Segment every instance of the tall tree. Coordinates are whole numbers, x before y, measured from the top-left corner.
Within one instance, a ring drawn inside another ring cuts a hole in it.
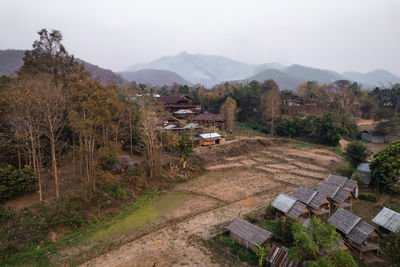
[[[47,29],[43,29],[38,32],[39,36],[39,40],[34,41],[32,50],[26,51],[23,59],[24,63],[18,71],[18,75],[25,73],[35,74],[38,73],[48,73],[52,75],[56,84],[58,83],[60,79],[65,79],[69,75],[75,72],[78,67],[78,65],[73,56],[68,53],[62,43],[63,38],[61,32],[57,30],[53,30],[49,33]]]
[[[262,103],[262,112],[264,120],[266,120],[270,119],[271,121],[271,128],[270,133],[273,138],[274,134],[274,121],[276,117],[279,113],[281,104],[280,92],[278,87],[277,86],[273,88],[264,93],[262,96],[261,105]]]
[[[145,159],[145,163],[148,170],[148,174],[149,178],[153,178],[154,173],[158,166],[159,162],[162,145],[160,138],[160,133],[159,128],[161,124],[160,112],[162,108],[158,102],[152,98],[146,98],[146,103],[142,107],[140,114],[139,123],[139,127],[138,131],[140,136],[139,147],[138,149]]]
[[[62,132],[67,123],[66,113],[67,111],[67,98],[60,85],[54,85],[54,81],[50,75],[38,75],[33,79],[35,79],[42,95],[38,100],[38,108],[41,112],[43,121],[42,124],[43,134],[50,140],[51,161],[55,185],[56,197],[59,197],[59,184],[57,160],[57,152]]]
[[[225,121],[225,128],[227,132],[232,132],[236,116],[237,110],[237,105],[235,100],[230,97],[228,97],[222,106],[220,112]]]
[[[29,165],[32,165],[35,175],[38,180],[39,198],[41,202],[43,199],[41,175],[42,163],[42,152],[41,137],[43,133],[41,125],[43,118],[39,103],[42,96],[41,88],[37,84],[37,80],[33,79],[29,76],[24,76],[14,81],[7,95],[7,101],[12,112],[9,113],[10,117],[9,119],[13,122],[15,135],[17,140],[21,140],[29,154]]]

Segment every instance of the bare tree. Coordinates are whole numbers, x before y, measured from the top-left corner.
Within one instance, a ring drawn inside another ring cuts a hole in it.
[[[222,106],[220,112],[225,121],[225,127],[226,131],[231,132],[233,128],[236,116],[237,110],[237,105],[235,100],[230,97],[228,97]]]
[[[66,117],[67,103],[67,99],[60,85],[56,85],[49,75],[42,75],[38,77],[37,83],[42,95],[38,100],[38,104],[42,114],[43,123],[42,123],[44,135],[50,140],[51,159],[53,174],[55,185],[56,197],[59,197],[59,184],[57,162],[57,148],[60,143],[60,136],[67,122]]]
[[[10,113],[10,120],[13,121],[15,135],[17,139],[22,139],[26,149],[28,151],[30,160],[29,160],[32,165],[35,175],[38,179],[39,197],[41,202],[43,199],[41,173],[41,167],[42,167],[40,138],[42,134],[41,121],[41,112],[38,105],[41,94],[40,88],[37,85],[37,81],[28,76],[29,77],[21,77],[12,84],[7,97],[12,113]]]
[[[272,137],[274,134],[274,121],[280,110],[281,102],[280,93],[279,88],[275,87],[274,87],[263,94],[261,104],[262,102],[262,113],[264,120],[266,120],[270,119],[271,121],[271,128],[270,133]]]
[[[139,150],[144,157],[149,173],[149,177],[152,178],[159,162],[160,152],[161,154],[162,145],[159,134],[159,128],[161,124],[160,112],[163,108],[151,98],[146,99],[146,104],[142,108],[140,115],[139,122],[139,129],[138,129],[140,136]]]

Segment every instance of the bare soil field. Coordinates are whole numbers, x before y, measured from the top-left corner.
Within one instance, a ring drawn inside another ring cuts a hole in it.
[[[212,249],[205,245],[204,241],[217,234],[221,233],[230,222],[237,217],[255,211],[262,212],[265,208],[280,192],[291,193],[300,185],[314,187],[329,174],[330,170],[343,163],[341,158],[327,149],[316,149],[312,147],[298,147],[288,141],[282,140],[266,139],[265,142],[253,142],[244,146],[235,143],[207,148],[200,148],[197,152],[208,164],[206,173],[187,182],[179,184],[162,195],[160,202],[156,199],[151,202],[151,208],[157,211],[157,216],[153,216],[139,227],[116,233],[113,238],[125,238],[141,230],[141,234],[129,239],[129,242],[122,242],[117,246],[100,255],[94,250],[82,257],[82,250],[73,263],[80,263],[84,260],[83,266],[233,266],[242,264],[233,259],[222,256]],[[94,244],[84,243],[75,247],[75,251],[93,248]],[[70,257],[74,257],[74,252],[71,250],[62,252]],[[166,204],[173,198],[173,205]],[[244,153],[236,151],[235,147]]]

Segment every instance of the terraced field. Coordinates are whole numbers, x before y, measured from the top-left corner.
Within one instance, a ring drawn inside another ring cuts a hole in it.
[[[273,145],[259,145],[248,154],[232,157],[211,157],[212,150],[221,148],[201,148],[196,152],[208,162],[207,173],[186,183],[179,184],[163,195],[161,201],[155,199],[149,204],[158,211],[158,216],[149,218],[145,225],[135,228],[123,223],[123,230],[119,231],[120,226],[109,226],[113,231],[112,239],[124,238],[128,241],[100,256],[92,252],[92,259],[84,263],[83,266],[231,266],[239,264],[231,259],[223,257],[204,245],[203,241],[224,230],[227,224],[237,217],[250,212],[263,210],[280,192],[291,193],[301,184],[307,186],[313,187],[326,177],[333,168],[342,162],[341,158],[326,149],[303,147],[293,143],[279,143]],[[106,237],[106,231],[94,236],[101,239]],[[175,196],[173,205],[167,204],[171,195]],[[163,208],[161,203],[169,208]],[[140,231],[140,235],[134,235]]]

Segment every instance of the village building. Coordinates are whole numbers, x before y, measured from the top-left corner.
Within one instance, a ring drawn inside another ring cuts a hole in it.
[[[202,113],[204,114],[199,114],[194,117],[193,118],[192,120],[196,123],[205,127],[208,127],[215,126],[221,130],[223,130],[224,129],[225,121],[220,114],[206,113]]]
[[[157,99],[163,103],[166,110],[171,112],[173,113],[179,110],[183,109],[190,110],[194,109],[199,108],[199,105],[194,105],[193,102],[193,98],[185,94],[174,94],[176,95],[166,96],[161,96]]]
[[[218,144],[224,144],[225,142],[225,138],[219,134],[214,132],[215,133],[207,133],[199,134],[199,137],[198,141],[200,146],[206,146]]]
[[[304,214],[310,213],[305,204],[299,201],[293,197],[283,193],[280,193],[274,200],[271,204],[271,206],[275,208],[277,211],[277,216],[280,215],[289,215],[295,218],[297,218]]]
[[[394,211],[385,207],[372,219],[372,222],[378,225],[379,227],[379,231],[383,232],[384,233],[396,232],[400,232],[400,213]]]
[[[319,192],[323,195],[327,196],[331,203],[333,205],[337,207],[351,207],[353,198],[358,198],[359,189],[357,181],[338,175],[330,174],[327,179],[320,184],[317,190]]]
[[[179,109],[178,111],[174,112],[174,116],[177,118],[184,119],[189,119],[195,115],[195,111],[194,113],[192,110],[188,109]]]
[[[230,237],[242,246],[257,252],[257,247],[253,244],[257,244],[260,246],[266,246],[268,242],[272,235],[272,233],[253,224],[241,218],[236,218],[227,228],[230,232]]]
[[[302,263],[298,260],[294,262],[289,259],[289,249],[279,244],[275,243],[274,242],[272,246],[270,249],[268,254],[266,258],[266,261],[270,263],[271,267],[298,267],[302,266]]]
[[[371,175],[370,170],[369,163],[361,163],[357,168],[357,170],[360,176],[360,178],[363,184],[364,185],[368,186],[370,183],[371,179]]]
[[[307,205],[307,207],[310,211],[312,213],[318,217],[319,217],[325,214],[329,214],[330,210],[330,203],[327,197],[323,194],[313,189],[308,188],[303,186],[300,186],[293,195],[294,198],[303,203]]]
[[[375,251],[379,252],[379,236],[374,227],[365,222],[358,216],[340,207],[328,220],[328,224],[329,223],[335,226],[344,239],[346,245],[351,248],[359,252],[360,258],[361,260],[363,252]]]

